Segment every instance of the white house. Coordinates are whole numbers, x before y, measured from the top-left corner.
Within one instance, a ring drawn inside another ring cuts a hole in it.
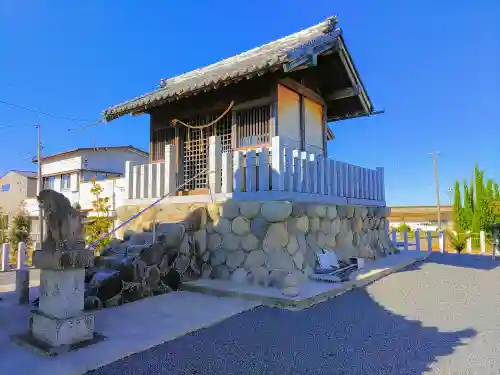
[[[126,161],[130,161],[134,164],[143,164],[148,162],[150,156],[147,152],[131,146],[114,146],[110,147],[79,148],[43,157],[41,165],[44,188],[49,188],[64,194],[70,201],[74,205],[78,203],[82,210],[92,210],[92,202],[95,198],[90,191],[92,187],[91,178],[95,179],[104,190],[102,197],[109,197],[112,209],[116,207],[117,202],[126,197],[126,185],[124,180]],[[25,200],[25,207],[31,216],[38,216],[38,204],[35,198]]]

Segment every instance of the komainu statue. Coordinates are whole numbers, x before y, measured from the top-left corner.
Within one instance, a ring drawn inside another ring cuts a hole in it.
[[[70,201],[62,194],[50,189],[45,189],[39,193],[37,198],[41,209],[42,207],[44,212],[45,234],[42,243],[42,249],[54,251],[61,250],[72,250],[81,249],[85,246],[84,237],[84,230],[81,218],[75,208],[71,206]]]

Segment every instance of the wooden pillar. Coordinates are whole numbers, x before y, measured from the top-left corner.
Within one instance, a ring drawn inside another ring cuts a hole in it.
[[[271,165],[272,169],[272,191],[280,191],[284,190],[284,146],[282,140],[279,136],[274,136],[276,137],[272,137]]]
[[[208,174],[209,188],[211,194],[216,194],[221,192],[222,176],[222,151],[221,136],[210,136],[209,139],[209,145],[208,150],[209,156],[208,165],[209,169]]]

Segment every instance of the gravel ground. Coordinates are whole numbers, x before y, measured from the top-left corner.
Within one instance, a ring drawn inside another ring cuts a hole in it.
[[[500,374],[500,294],[498,286],[500,279],[500,260],[496,264],[489,258],[468,255],[434,254],[427,261],[386,277],[365,288],[355,290],[300,312],[292,312],[273,308],[261,307],[231,318],[221,323],[129,357],[88,373],[92,375],[218,374],[399,374]]]

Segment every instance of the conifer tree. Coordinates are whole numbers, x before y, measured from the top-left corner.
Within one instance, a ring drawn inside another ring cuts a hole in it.
[[[464,190],[464,202],[462,214],[462,221],[464,231],[472,231],[473,206],[473,194],[472,183],[470,187],[467,185],[467,181],[464,180],[463,184]]]
[[[458,180],[457,180],[455,184],[454,199],[453,210],[453,214],[455,225],[455,231],[460,232],[464,231],[464,215],[460,191],[460,184]]]

